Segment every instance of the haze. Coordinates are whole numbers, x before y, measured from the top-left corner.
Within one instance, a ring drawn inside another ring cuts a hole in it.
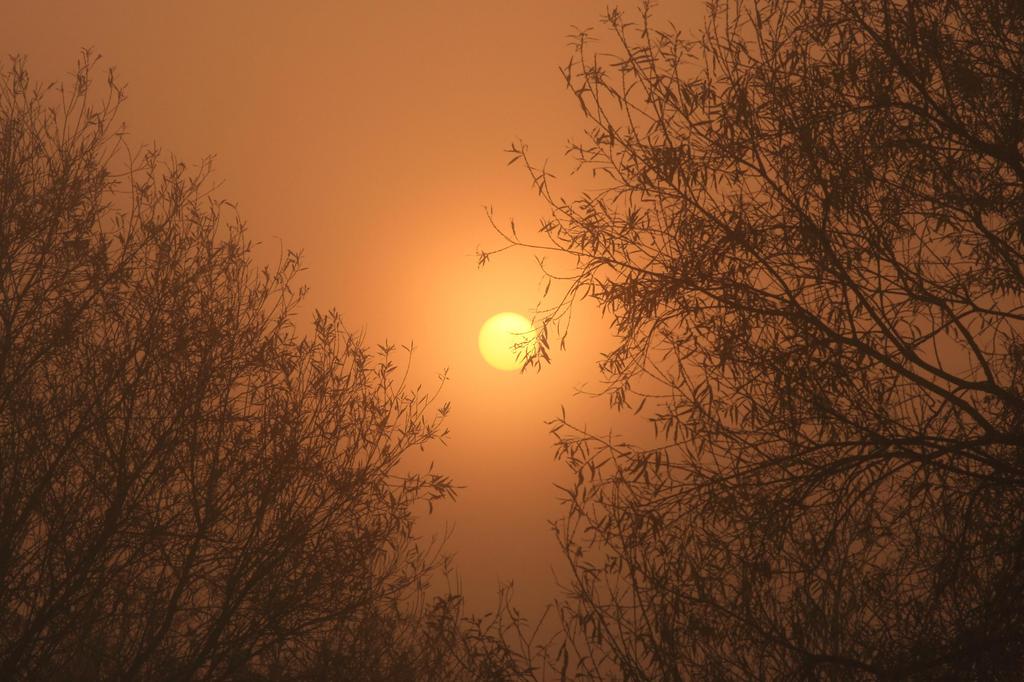
[[[67,73],[82,47],[94,47],[127,85],[128,98],[121,115],[135,144],[153,142],[190,164],[212,154],[221,195],[235,201],[264,262],[275,261],[283,248],[302,251],[307,270],[300,280],[310,287],[305,309],[334,307],[372,342],[415,343],[413,374],[428,386],[448,366],[450,381],[443,398],[452,402],[449,445],[421,453],[463,487],[456,503],[441,505],[422,523],[424,536],[453,532],[448,542],[470,608],[489,607],[499,581],[513,581],[519,605],[534,614],[554,593],[553,572],[561,560],[547,523],[559,514],[555,484],[566,472],[554,459],[546,421],[564,406],[583,423],[607,412],[604,399],[573,398],[574,388],[596,379],[593,365],[610,335],[594,314],[578,316],[566,352],[541,374],[502,373],[486,365],[476,348],[479,326],[491,315],[508,309],[528,314],[540,299],[540,272],[530,254],[508,253],[479,270],[474,250],[501,243],[488,226],[484,206],[493,206],[497,221],[534,225],[545,212],[521,167],[507,167],[509,144],[520,140],[557,163],[582,117],[557,68],[569,59],[568,37],[574,27],[595,25],[605,2],[427,3],[84,3],[70,2],[15,3],[5,8],[0,37],[6,53],[27,55],[30,72],[39,80],[57,80]]]

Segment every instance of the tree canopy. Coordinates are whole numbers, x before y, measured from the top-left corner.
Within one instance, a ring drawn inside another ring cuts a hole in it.
[[[598,188],[569,200],[560,197],[555,179],[518,144],[512,150],[552,209],[535,243],[499,228],[511,244],[575,257],[576,268],[559,274],[568,287],[539,312],[544,344],[553,343],[564,318],[580,300],[594,300],[612,321],[618,343],[600,362],[611,403],[649,416],[656,434],[654,446],[629,445],[556,419],[559,454],[578,476],[558,530],[572,575],[560,607],[566,638],[552,656],[593,679],[796,679],[1015,678],[1024,664],[1024,9],[1011,0],[741,0],[711,2],[704,29],[692,39],[645,6],[634,16],[610,10],[600,33],[582,33],[564,75],[590,126],[569,153]]]
[[[208,163],[191,168],[153,149],[132,149],[115,121],[123,94],[111,72],[105,89],[93,84],[97,60],[86,53],[70,81],[43,88],[32,82],[21,58],[0,71],[0,677],[7,679],[454,679],[499,674],[519,664],[493,634],[510,625],[493,619],[468,621],[455,593],[428,599],[424,589],[439,555],[413,538],[413,514],[423,503],[453,496],[451,480],[424,467],[398,466],[405,454],[442,437],[447,404],[406,385],[407,366],[393,347],[367,348],[360,335],[347,330],[337,312],[317,313],[305,334],[293,320],[303,292],[295,286],[300,257],[289,251],[275,268],[257,268],[244,229],[230,205],[215,197]]]

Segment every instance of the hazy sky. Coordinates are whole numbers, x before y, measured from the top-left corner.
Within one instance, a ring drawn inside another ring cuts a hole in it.
[[[304,251],[310,293],[306,309],[336,307],[351,328],[366,329],[368,340],[416,341],[415,372],[426,381],[448,366],[451,380],[443,398],[452,402],[449,446],[422,453],[465,487],[458,501],[437,511],[424,530],[455,524],[450,544],[472,609],[488,607],[498,580],[515,580],[518,598],[529,611],[553,594],[551,566],[561,564],[547,522],[559,514],[555,483],[562,475],[545,422],[565,404],[570,416],[592,425],[605,419],[604,401],[572,398],[574,386],[598,380],[593,366],[609,337],[595,314],[581,316],[569,337],[569,350],[538,376],[502,373],[486,365],[476,349],[477,331],[488,316],[507,309],[529,314],[539,297],[540,273],[529,253],[503,254],[481,271],[476,267],[475,248],[501,245],[487,223],[483,206],[492,205],[498,218],[531,229],[544,214],[521,167],[506,167],[508,143],[524,139],[538,158],[550,157],[558,169],[567,139],[579,133],[583,122],[557,68],[568,60],[571,26],[596,26],[606,0],[550,0],[419,2],[20,2],[6,0],[0,13],[0,45],[7,54],[25,54],[36,79],[55,80],[72,68],[81,47],[93,47],[128,86],[122,117],[135,144],[155,142],[187,163],[216,154],[216,177],[224,182],[218,195],[236,201],[264,260],[275,257],[281,247]],[[687,26],[701,23],[698,2],[664,8]]]

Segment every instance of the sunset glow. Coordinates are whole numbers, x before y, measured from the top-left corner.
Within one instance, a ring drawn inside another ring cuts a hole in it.
[[[532,353],[536,342],[536,332],[531,323],[526,317],[514,312],[503,312],[493,316],[486,321],[481,328],[478,341],[481,354],[491,366],[504,371],[514,371],[522,368],[526,356]]]
[[[0,33],[0,680],[400,680],[462,682],[722,680],[1024,680],[1024,3],[1020,0],[802,0],[363,3],[52,1],[5,3]]]

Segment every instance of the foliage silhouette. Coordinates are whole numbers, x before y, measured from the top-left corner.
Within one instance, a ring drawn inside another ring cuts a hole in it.
[[[594,300],[613,322],[618,344],[600,363],[611,404],[649,415],[657,435],[654,448],[635,447],[555,419],[559,455],[577,476],[557,529],[572,575],[559,608],[566,637],[547,653],[557,669],[572,665],[581,679],[1016,679],[1024,665],[1024,26],[1024,5],[1008,0],[745,0],[711,2],[704,29],[694,41],[654,21],[649,4],[632,20],[616,9],[603,20],[614,49],[582,32],[564,75],[590,125],[583,141],[570,149],[581,170],[591,171],[600,189],[567,201],[556,194],[547,168],[533,163],[521,144],[511,148],[553,210],[535,244],[497,226],[509,245],[573,256],[565,290],[538,312],[547,348],[578,300]]]
[[[255,268],[244,228],[226,203],[213,198],[209,162],[192,171],[152,149],[132,153],[114,122],[123,94],[111,72],[103,95],[92,84],[97,59],[85,52],[69,83],[42,88],[31,82],[22,58],[0,72],[0,677],[4,679],[501,679],[526,665],[503,643],[521,623],[507,606],[485,619],[466,618],[456,593],[427,599],[427,581],[440,556],[436,547],[420,547],[411,533],[415,507],[454,495],[450,479],[437,473],[404,474],[397,468],[404,453],[445,436],[436,395],[409,389],[395,348],[367,349],[334,312],[315,315],[310,336],[298,334],[292,321],[303,291],[292,291],[300,257],[289,251],[275,268]]]

